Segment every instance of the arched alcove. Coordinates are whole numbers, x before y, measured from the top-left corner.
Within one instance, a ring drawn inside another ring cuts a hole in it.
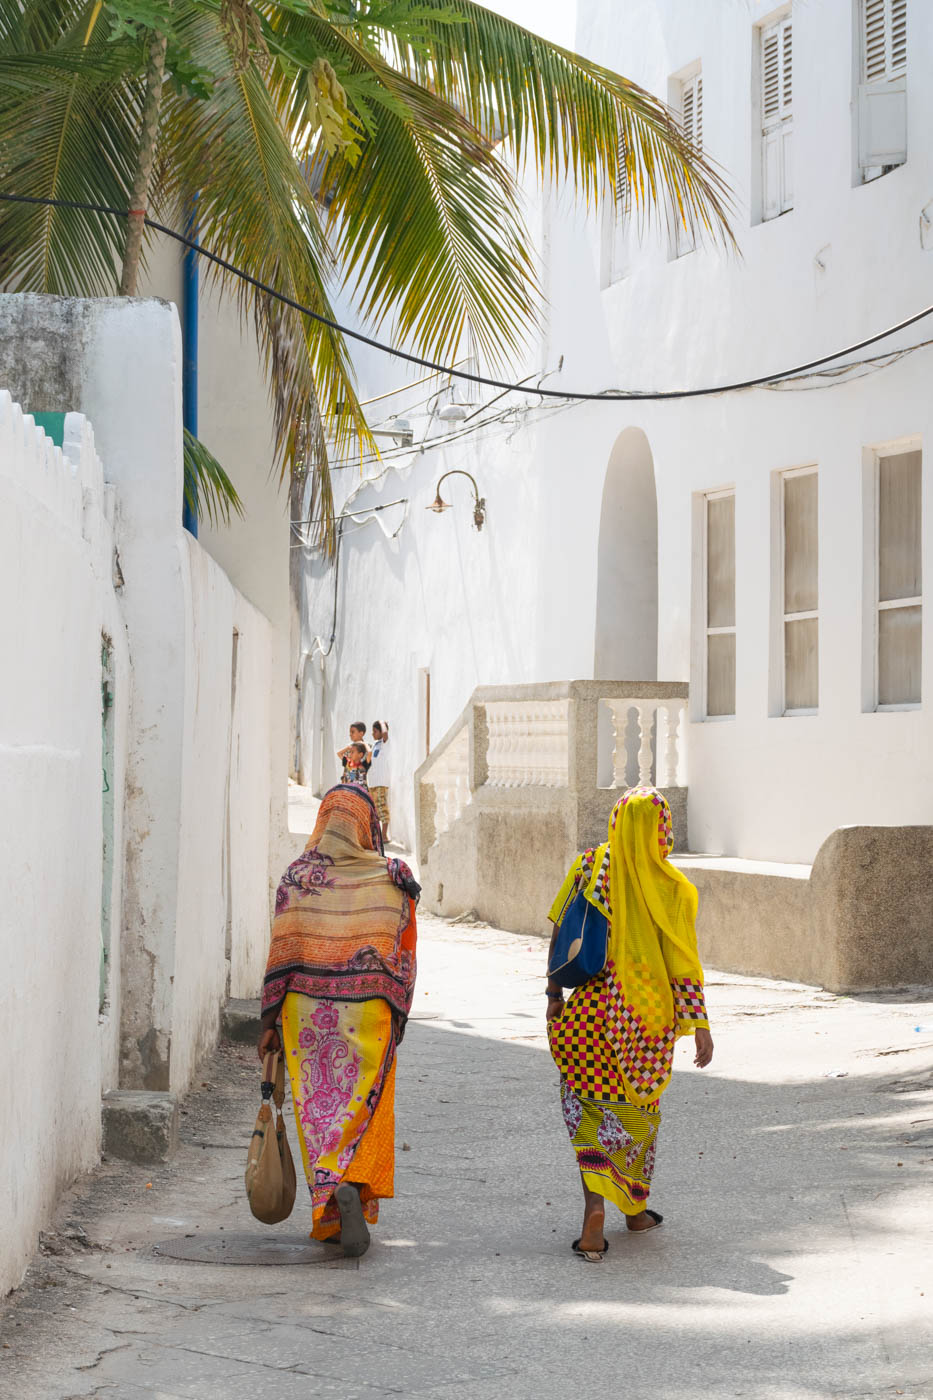
[[[648,440],[640,428],[631,427],[622,432],[612,448],[604,482],[599,533],[594,669],[594,679],[656,680],[657,674],[658,626],[658,568],[657,499],[653,460]]]

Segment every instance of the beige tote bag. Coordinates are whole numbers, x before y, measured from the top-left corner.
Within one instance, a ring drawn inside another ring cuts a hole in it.
[[[262,1102],[250,1142],[245,1178],[246,1191],[250,1208],[256,1218],[267,1224],[279,1223],[289,1216],[293,1208],[296,1195],[296,1172],[287,1139],[282,1112],[284,1097],[284,1061],[281,1052],[266,1055],[263,1068]],[[276,1119],[274,1127],[270,1099],[274,1100],[276,1107]]]

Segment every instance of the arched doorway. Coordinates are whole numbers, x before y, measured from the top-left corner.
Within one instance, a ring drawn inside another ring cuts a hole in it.
[[[632,427],[622,432],[612,448],[604,482],[599,533],[594,669],[594,679],[657,680],[658,622],[658,548],[657,499],[653,459],[647,437],[641,429]]]

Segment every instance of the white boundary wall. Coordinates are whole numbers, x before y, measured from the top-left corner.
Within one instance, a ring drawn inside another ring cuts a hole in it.
[[[174,308],[156,301],[77,302],[57,298],[2,296],[0,300],[0,376],[34,412],[57,412],[76,403],[93,423],[103,471],[86,418],[68,412],[62,453],[4,392],[0,400],[0,639],[7,683],[0,689],[0,867],[8,897],[0,914],[0,1025],[11,1059],[0,1098],[0,1291],[16,1284],[61,1188],[97,1160],[101,1094],[113,1088],[146,1088],[180,1095],[216,1038],[224,998],[257,995],[268,945],[272,786],[272,675],[277,652],[270,621],[235,589],[218,563],[181,526],[180,332]],[[109,873],[111,948],[104,1010],[99,1014],[100,943],[103,912],[101,635],[110,638],[114,703],[110,715],[115,860]]]
[[[96,1161],[99,1149],[101,1094],[116,1083],[119,992],[119,855],[106,897],[117,910],[105,1012],[99,1016],[102,891],[102,634],[112,641],[114,757],[108,780],[114,792],[118,853],[128,722],[128,658],[125,632],[111,581],[113,531],[104,513],[104,481],[90,428],[80,414],[67,415],[64,452],[2,390],[0,406],[0,641],[5,681],[0,690],[0,827],[4,896],[0,910],[0,1035],[7,1051],[0,1108],[0,1293],[19,1278],[60,1189]]]

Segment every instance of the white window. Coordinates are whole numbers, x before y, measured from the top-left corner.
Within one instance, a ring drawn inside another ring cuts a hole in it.
[[[735,558],[735,494],[730,490],[711,493],[705,497],[704,538],[705,643],[703,662],[705,677],[705,713],[709,718],[735,715],[736,663]]]
[[[761,147],[762,169],[762,220],[776,218],[793,207],[792,21],[790,12],[761,29],[760,76]]]
[[[819,702],[819,631],[818,474],[814,466],[779,474],[780,556],[782,683],[781,712],[790,715],[816,712]]]
[[[907,157],[907,110],[906,87],[907,45],[907,0],[859,0],[858,10],[860,22],[860,79],[858,93],[858,156],[862,181],[870,180],[905,162]]]
[[[874,611],[874,696],[876,708],[915,706],[921,702],[922,616],[921,514],[922,452],[914,446],[905,450],[874,453],[873,478],[875,544],[873,577]]]
[[[689,75],[676,80],[677,111],[685,135],[700,154],[703,149],[703,82],[702,73],[698,65]],[[694,250],[696,246],[695,230],[683,224],[680,211],[675,209],[673,215],[675,222],[675,257],[679,257]]]

